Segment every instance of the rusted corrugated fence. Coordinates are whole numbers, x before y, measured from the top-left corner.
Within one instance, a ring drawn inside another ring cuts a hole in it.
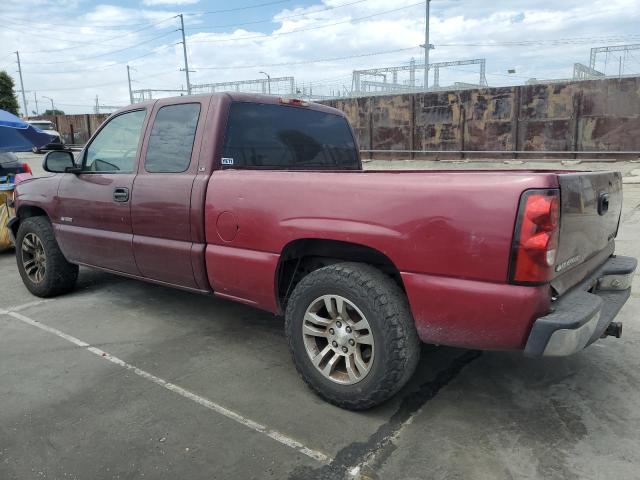
[[[83,144],[87,142],[90,137],[108,116],[108,114],[81,114],[77,115],[67,115],[45,116],[40,117],[54,122],[57,126],[57,130],[62,136],[65,144]]]
[[[362,157],[387,158],[459,158],[465,156],[459,151],[474,151],[469,156],[478,157],[484,155],[476,151],[509,151],[508,156],[514,156],[513,151],[578,152],[603,152],[604,157],[611,157],[613,152],[640,151],[640,77],[628,78],[438,92],[331,100],[323,103],[345,111],[353,126],[363,151],[393,150],[406,152],[384,153],[364,153]],[[428,154],[407,151],[432,151]],[[496,157],[495,152],[484,156]]]
[[[495,151],[504,152],[503,156],[518,156],[515,151],[538,152],[575,152],[575,156],[610,157],[616,152],[640,152],[640,77],[493,88],[340,99],[321,102],[345,111],[356,132],[364,158],[426,158],[497,157]],[[63,115],[47,118],[55,122],[66,143],[83,144],[106,118],[106,113],[81,115]],[[601,155],[588,154],[579,152],[602,152]],[[369,151],[397,151],[389,154]],[[518,155],[526,158],[529,153]]]

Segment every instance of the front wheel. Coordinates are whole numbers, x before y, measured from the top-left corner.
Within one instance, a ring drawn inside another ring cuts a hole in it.
[[[42,216],[28,218],[21,222],[16,239],[16,256],[18,268],[24,284],[31,293],[40,297],[50,297],[62,294],[72,290],[75,286],[78,275],[78,266],[68,262],[62,253],[55,239],[52,226],[48,219]]]
[[[322,268],[305,276],[294,290],[287,305],[285,329],[297,370],[312,389],[328,401],[343,408],[360,410],[372,407],[388,399],[404,385],[415,369],[419,358],[419,341],[405,295],[393,280],[372,266],[355,263],[339,263]]]

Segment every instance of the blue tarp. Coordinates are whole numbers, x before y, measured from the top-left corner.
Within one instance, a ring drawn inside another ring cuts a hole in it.
[[[52,141],[54,137],[27,123],[16,116],[3,110],[0,110],[0,152],[13,152],[30,151],[34,147],[43,147]]]

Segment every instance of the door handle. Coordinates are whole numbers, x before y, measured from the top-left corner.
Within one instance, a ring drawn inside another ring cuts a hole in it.
[[[119,187],[114,189],[113,196],[114,201],[119,202],[127,202],[129,199],[129,189],[124,187]]]

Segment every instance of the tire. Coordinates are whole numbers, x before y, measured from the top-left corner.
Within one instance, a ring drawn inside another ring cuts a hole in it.
[[[52,226],[48,219],[43,216],[29,217],[20,223],[16,240],[16,257],[18,268],[24,284],[31,293],[39,297],[52,297],[66,293],[74,289],[78,275],[78,266],[68,262],[62,253],[55,239]]]
[[[285,317],[286,334],[296,368],[309,387],[327,401],[345,409],[364,410],[380,404],[395,394],[409,380],[419,361],[420,343],[405,294],[393,280],[379,270],[369,265],[357,263],[338,263],[316,270],[307,275],[297,284],[288,301]],[[313,357],[319,366],[314,365]],[[342,359],[334,360],[339,355]]]

